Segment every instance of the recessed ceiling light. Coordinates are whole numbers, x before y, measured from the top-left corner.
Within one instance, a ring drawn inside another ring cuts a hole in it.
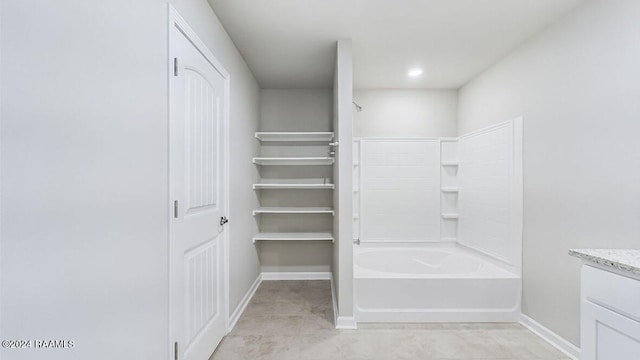
[[[423,74],[423,70],[419,68],[413,68],[408,71],[408,76],[412,77],[414,78],[419,76]]]

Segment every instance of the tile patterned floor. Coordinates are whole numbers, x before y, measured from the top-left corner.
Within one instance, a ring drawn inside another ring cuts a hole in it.
[[[222,342],[209,360],[392,360],[399,359],[442,360],[449,359],[516,360],[550,360],[569,359],[546,342],[518,324],[489,324],[485,323],[447,324],[428,323],[424,324],[359,324],[359,330],[338,330],[334,329],[330,285],[329,281],[264,281],[233,330]]]

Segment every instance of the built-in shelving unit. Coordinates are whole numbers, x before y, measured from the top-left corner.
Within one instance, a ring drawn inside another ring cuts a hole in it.
[[[334,215],[334,209],[327,207],[259,207],[253,211],[253,215],[264,214],[329,214]]]
[[[335,161],[334,157],[322,155],[330,154],[330,143],[334,137],[333,132],[257,132],[254,137],[261,142],[260,155],[253,158],[253,163],[259,166],[260,175],[264,177],[253,185],[253,190],[264,190],[259,193],[261,206],[253,210],[261,231],[253,237],[253,242],[260,241],[334,241],[331,226],[332,222],[328,216],[334,216],[335,212],[325,196],[311,192],[295,192],[299,190],[334,190],[335,185],[331,179],[331,170],[322,167],[333,165]],[[274,192],[268,190],[287,190],[284,192]]]
[[[456,241],[458,236],[458,220],[459,216],[458,201],[460,191],[459,186],[458,172],[459,170],[458,143],[457,139],[442,139],[440,152],[441,156],[440,162],[441,166],[440,176],[441,176],[441,237],[441,241]]]
[[[352,178],[353,182],[352,186],[353,196],[352,210],[353,214],[353,220],[352,237],[358,245],[360,242],[360,212],[361,214],[360,199],[361,194],[360,191],[361,159],[360,152],[361,154],[361,143],[360,139],[354,139],[352,143],[353,165],[353,169]]]
[[[269,166],[278,165],[290,166],[303,165],[316,166],[331,165],[334,163],[335,159],[331,157],[253,157],[253,163],[257,165]]]
[[[334,136],[333,132],[256,132],[254,136],[262,142],[328,142],[332,140]]]
[[[286,232],[284,233],[260,233],[256,234],[253,238],[253,242],[260,241],[328,241],[335,242],[333,235],[329,232],[307,233],[295,232]]]

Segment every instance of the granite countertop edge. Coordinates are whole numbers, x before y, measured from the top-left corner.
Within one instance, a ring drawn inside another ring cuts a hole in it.
[[[576,257],[589,262],[595,263],[599,265],[616,269],[620,271],[627,272],[636,276],[640,276],[640,249],[637,250],[633,249],[569,249],[569,255]]]

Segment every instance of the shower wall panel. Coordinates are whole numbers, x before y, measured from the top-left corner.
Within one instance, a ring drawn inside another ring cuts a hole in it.
[[[459,242],[465,245],[501,260],[517,268],[520,268],[521,248],[521,168],[521,155],[517,157],[521,144],[520,137],[521,120],[517,119],[459,137],[459,214]]]
[[[361,219],[360,238],[362,242],[393,242],[440,241],[440,142],[436,139],[361,139],[361,190]]]

